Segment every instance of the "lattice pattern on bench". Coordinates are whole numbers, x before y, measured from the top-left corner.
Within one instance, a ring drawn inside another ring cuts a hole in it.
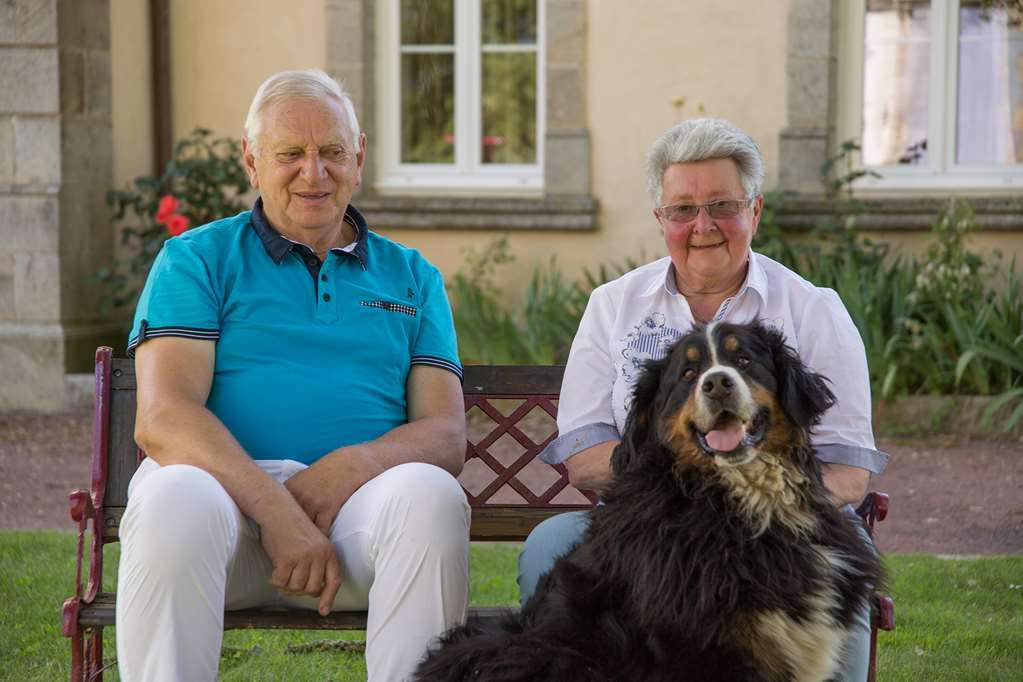
[[[496,398],[484,395],[467,395],[465,399],[468,437],[465,468],[459,479],[473,508],[495,505],[509,505],[524,504],[533,507],[551,507],[587,505],[596,502],[596,496],[590,491],[581,492],[569,485],[563,465],[548,465],[535,457],[557,436],[556,413],[556,396],[509,395]]]

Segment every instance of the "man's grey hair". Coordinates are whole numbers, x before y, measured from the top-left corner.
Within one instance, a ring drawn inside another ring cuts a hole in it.
[[[255,147],[262,129],[262,114],[275,102],[290,99],[322,100],[333,99],[341,103],[346,113],[353,147],[357,147],[360,134],[359,124],[351,98],[338,82],[320,69],[282,71],[267,78],[259,87],[252,101],[244,124],[245,136],[251,146]]]
[[[712,159],[729,158],[735,162],[747,199],[760,196],[764,177],[763,158],[755,141],[742,130],[725,120],[714,118],[698,118],[681,122],[665,131],[651,147],[647,161],[647,182],[650,196],[656,207],[661,204],[663,175],[671,165]]]

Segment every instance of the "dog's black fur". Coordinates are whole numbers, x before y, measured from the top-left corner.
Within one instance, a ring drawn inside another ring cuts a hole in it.
[[[649,363],[637,385],[623,439],[612,457],[613,479],[601,505],[590,512],[590,525],[581,544],[554,564],[520,614],[511,614],[498,626],[474,621],[448,632],[417,672],[417,681],[557,681],[758,680],[767,682],[825,680],[832,674],[848,629],[882,575],[879,561],[855,530],[852,521],[832,504],[821,481],[821,468],[810,447],[808,430],[835,401],[824,380],[804,367],[778,332],[757,323],[745,326],[721,324],[698,328],[680,340],[664,360]],[[728,453],[708,446],[708,430],[735,433],[740,423],[744,440]]]

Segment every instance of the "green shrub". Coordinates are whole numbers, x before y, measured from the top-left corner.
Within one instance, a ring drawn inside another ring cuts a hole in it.
[[[451,300],[461,359],[465,364],[551,364],[564,363],[589,294],[577,282],[567,282],[559,271],[554,256],[546,267],[535,268],[522,298],[511,312],[505,309],[500,292],[493,281],[497,268],[512,263],[515,259],[510,253],[507,237],[502,237],[488,244],[480,254],[470,249],[465,251],[465,265],[452,279],[448,287]]]
[[[107,203],[112,207],[115,220],[122,221],[127,217],[133,222],[122,228],[122,245],[125,255],[97,274],[106,289],[105,306],[118,308],[134,306],[152,262],[166,239],[193,227],[236,214],[248,207],[241,197],[250,188],[243,164],[239,141],[229,138],[211,139],[212,131],[198,127],[192,134],[175,145],[173,156],[160,177],[144,176],[136,178],[129,188],[107,192]]]
[[[628,259],[622,265],[602,264],[594,271],[584,269],[582,282],[568,281],[559,270],[554,255],[547,264],[534,269],[522,297],[512,302],[510,311],[502,302],[502,296],[493,279],[498,267],[512,264],[516,258],[510,253],[507,236],[491,241],[480,253],[470,249],[465,250],[465,264],[448,283],[461,359],[464,364],[561,364],[565,362],[591,291],[598,286],[638,266],[638,262]]]
[[[1014,263],[1005,268],[998,256],[987,262],[966,248],[965,238],[976,227],[968,204],[954,200],[934,222],[934,241],[922,260],[889,253],[889,247],[858,236],[846,220],[831,219],[817,228],[813,244],[790,242],[772,217],[777,195],[767,197],[764,218],[753,248],[787,265],[819,286],[832,288],[840,295],[864,341],[874,396],[884,399],[911,394],[973,394],[997,396],[985,414],[988,421],[1003,407],[1010,406],[1008,417],[1000,426],[1008,431],[1023,419],[1023,277]],[[453,279],[450,288],[460,347],[465,363],[544,364],[564,362],[591,289],[639,265],[630,258],[624,265],[602,264],[594,271],[585,270],[582,283],[568,282],[558,271],[555,259],[533,271],[524,297],[506,308],[492,279],[497,267],[514,262],[506,237],[492,243],[480,254],[467,252],[466,265]]]

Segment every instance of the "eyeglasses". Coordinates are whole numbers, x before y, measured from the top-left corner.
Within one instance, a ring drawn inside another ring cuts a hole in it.
[[[737,217],[743,210],[749,206],[751,199],[740,199],[738,200],[721,200],[702,205],[686,204],[682,203],[658,207],[655,212],[659,218],[668,222],[681,223],[686,223],[696,220],[699,213],[699,209],[703,208],[711,219],[725,220]]]

